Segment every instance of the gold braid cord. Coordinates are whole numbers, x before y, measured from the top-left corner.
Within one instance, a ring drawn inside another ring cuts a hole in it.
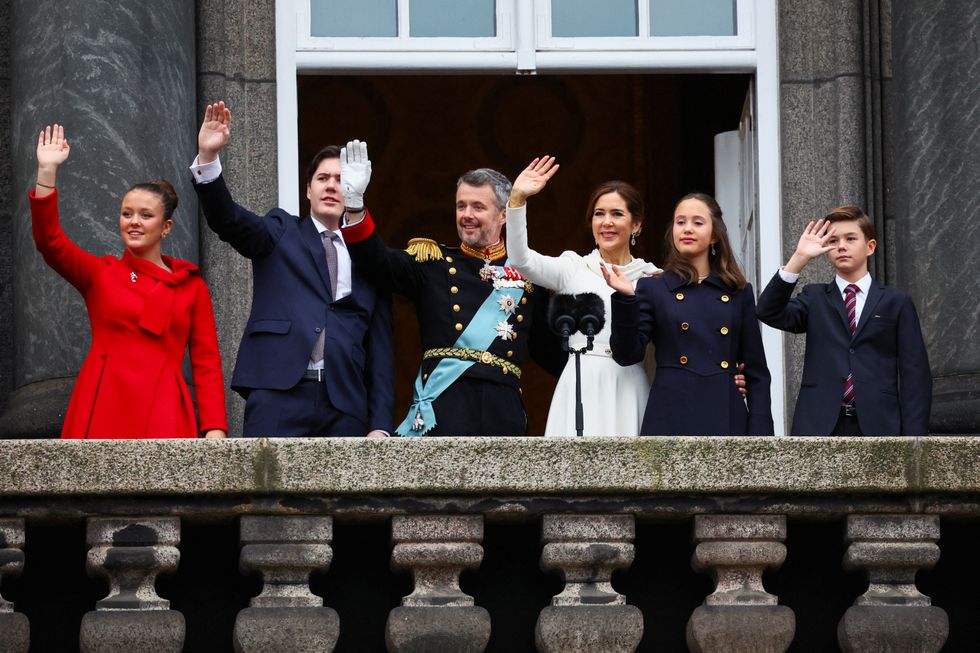
[[[516,365],[486,351],[463,348],[451,347],[453,348],[435,348],[424,351],[423,359],[438,358],[454,358],[462,360],[473,361],[501,368],[503,374],[513,374],[516,378],[520,379],[521,375],[521,369]]]
[[[408,241],[407,252],[414,257],[417,262],[424,262],[444,259],[439,245],[435,241],[427,238],[413,238]]]

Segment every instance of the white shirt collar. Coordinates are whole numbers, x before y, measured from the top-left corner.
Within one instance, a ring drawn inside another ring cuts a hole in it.
[[[330,230],[318,220],[310,215],[310,218],[314,224],[318,234],[321,235],[327,231],[331,231],[337,235],[337,240],[342,243],[344,243],[341,229],[335,230]]]
[[[867,296],[872,282],[872,278],[869,271],[863,277],[854,283],[857,285],[861,293],[865,296]],[[851,283],[852,283],[835,274],[835,280],[841,294],[843,295],[846,287]]]

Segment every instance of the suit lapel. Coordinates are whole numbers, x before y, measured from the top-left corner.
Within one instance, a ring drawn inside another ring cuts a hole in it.
[[[306,245],[309,252],[313,259],[314,266],[323,282],[327,296],[330,297],[330,279],[326,261],[326,257],[323,246],[323,241],[313,222],[313,218],[307,218],[299,219],[299,229],[303,240]]]
[[[872,280],[864,307],[863,307],[861,316],[855,332],[855,337],[859,336],[865,325],[869,322],[873,315],[873,311],[883,296],[883,287],[876,280]]]
[[[835,281],[826,284],[826,296],[827,300],[839,316],[841,324],[845,334],[850,338],[850,327],[841,293]]]

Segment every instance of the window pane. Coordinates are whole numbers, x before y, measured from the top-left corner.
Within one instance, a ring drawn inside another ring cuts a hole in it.
[[[557,37],[594,37],[617,36],[638,36],[637,0],[552,0],[552,36]]]
[[[317,37],[397,37],[397,0],[310,0],[311,35]]]
[[[410,34],[413,37],[496,37],[495,10],[495,0],[409,0]]]
[[[736,0],[650,0],[650,33],[655,36],[697,36],[701,35],[720,36],[736,36]]]

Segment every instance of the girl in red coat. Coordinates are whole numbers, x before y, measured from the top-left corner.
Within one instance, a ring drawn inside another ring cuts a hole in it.
[[[154,438],[197,437],[200,432],[209,438],[224,438],[227,430],[222,372],[210,295],[196,265],[161,254],[161,241],[173,227],[172,215],[178,200],[172,186],[163,179],[134,185],[123,198],[119,218],[120,235],[126,248],[120,260],[109,255],[101,258],[85,252],[68,239],[60,227],[55,182],[57,169],[68,157],[70,149],[62,126],[47,126],[39,135],[37,150],[38,167],[36,187],[30,195],[34,241],[46,262],[81,293],[87,306],[92,332],[92,345],[77,378],[62,430],[62,438]],[[189,343],[201,425],[197,425],[192,400],[181,371],[182,359]]]

